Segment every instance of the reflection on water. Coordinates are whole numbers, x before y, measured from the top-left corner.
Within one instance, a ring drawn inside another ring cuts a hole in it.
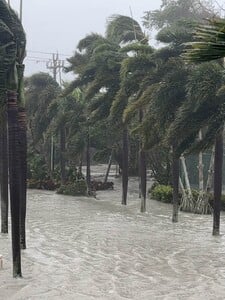
[[[136,182],[132,178],[128,202],[128,207],[121,207],[120,200],[119,186],[117,181],[114,191],[99,192],[97,198],[79,198],[67,197],[44,191],[29,191],[28,218],[28,249],[23,252],[23,269],[24,279],[20,280],[11,279],[11,263],[10,242],[8,236],[0,236],[0,253],[4,255],[5,268],[0,273],[0,299],[88,299],[144,299],[225,299],[225,236],[215,238],[211,236],[212,217],[181,213],[178,224],[171,224],[171,206],[151,200],[148,201],[148,212],[144,214],[139,213],[139,202]],[[224,217],[222,215],[222,227],[221,232],[225,232]]]

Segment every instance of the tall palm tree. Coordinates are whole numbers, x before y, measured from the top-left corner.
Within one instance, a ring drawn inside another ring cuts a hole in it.
[[[152,74],[153,71],[156,66],[152,59],[153,48],[146,44],[147,39],[144,37],[144,33],[142,33],[142,41],[129,44],[129,45],[123,48],[123,51],[132,52],[133,55],[127,58],[122,62],[121,71],[121,82],[120,89],[127,91],[128,99],[128,103],[123,112],[123,120],[126,124],[126,115],[130,108],[134,112],[134,108],[143,94],[146,90],[149,84],[149,78]],[[141,212],[146,212],[146,182],[147,178],[146,173],[147,173],[146,166],[146,155],[144,147],[144,143],[142,138],[139,134],[139,168],[140,184],[141,206]],[[144,119],[145,111],[141,105],[137,105],[137,111],[138,125],[142,123],[143,119]]]
[[[185,83],[187,79],[187,71],[182,60],[171,55],[171,47],[168,47],[154,52],[149,58],[149,68],[140,85],[144,89],[137,101],[128,106],[125,112],[124,116],[129,119],[132,115],[134,111],[141,108],[145,109],[145,115],[141,125],[137,128],[143,137],[145,148],[150,149],[158,145],[163,145],[165,136],[170,123],[174,120],[177,110],[185,99],[186,92],[185,87]],[[177,145],[174,143],[170,143],[169,146],[172,150],[172,155],[173,185],[174,189],[173,208],[173,222],[178,222],[178,205],[179,167],[179,157],[175,152]],[[155,64],[157,67],[150,67]],[[147,67],[147,59],[145,64]]]
[[[67,179],[66,172],[66,161],[68,161],[71,143],[70,141],[72,138],[74,143],[74,136],[78,137],[77,133],[80,133],[81,127],[80,123],[84,122],[84,109],[85,111],[84,105],[82,101],[83,94],[81,90],[77,89],[71,94],[63,97],[59,96],[51,103],[48,110],[48,114],[51,120],[49,125],[47,131],[46,135],[53,135],[59,136],[59,154],[60,166],[61,180],[61,184],[65,184]]]
[[[13,271],[13,277],[22,276],[21,269],[20,239],[21,233],[20,229],[21,217],[21,194],[20,183],[21,185],[20,177],[21,161],[19,139],[18,111],[17,102],[18,80],[22,79],[22,77],[18,78],[18,71],[23,61],[25,54],[25,36],[23,28],[15,12],[9,7],[5,1],[0,1],[0,9],[1,13],[0,18],[3,31],[3,38],[10,35],[12,37],[5,44],[6,48],[8,45],[8,51],[4,51],[2,62],[7,61],[8,67],[4,70],[2,68],[2,75],[4,71],[5,73],[3,76],[3,81],[7,90],[8,106],[8,114],[9,156],[9,167],[10,189],[11,212],[12,226]],[[4,48],[4,43],[1,44]],[[12,60],[9,60],[10,56]]]
[[[177,112],[175,120],[171,124],[167,133],[167,139],[171,141],[176,141],[178,154],[182,154],[184,152],[198,151],[206,148],[210,146],[214,143],[216,129],[222,125],[218,121],[218,117],[221,113],[220,112],[223,105],[223,96],[218,94],[218,91],[221,87],[223,83],[222,68],[218,63],[204,63],[192,69],[189,73],[187,84],[187,95],[186,100]],[[194,211],[199,213],[210,212],[209,199],[209,195],[206,193],[200,196],[194,208]],[[201,128],[203,131],[203,139],[199,141],[197,137]]]
[[[120,68],[121,62],[125,55],[118,50],[120,50],[120,46],[101,36],[96,34],[91,34],[79,42],[78,47],[79,51],[76,52],[73,58],[69,59],[71,66],[66,70],[70,71],[74,68],[78,75],[78,77],[65,92],[69,94],[76,86],[85,87],[85,99],[87,103],[90,103],[90,109],[93,111],[88,122],[92,122],[92,115],[95,120],[97,118],[103,120],[109,118],[112,102],[119,88],[120,78]],[[118,133],[122,132],[118,126],[117,126]]]
[[[203,62],[219,59],[223,59],[225,55],[225,49],[224,45],[225,37],[225,19],[211,19],[207,25],[201,25],[196,29],[195,36],[195,41],[187,45],[188,47],[185,52],[184,56],[187,61],[198,63]],[[221,203],[222,181],[222,173],[223,151],[223,132],[222,128],[224,123],[223,114],[224,109],[223,104],[222,109],[217,117],[217,121],[222,121],[218,125],[215,131],[215,149],[214,172],[214,202],[213,225],[213,235],[219,235],[220,229],[220,209]]]
[[[7,127],[7,109],[5,103],[3,106],[2,104],[1,115],[1,123],[2,123],[0,127],[0,175],[1,203],[1,232],[4,233],[8,233],[8,206],[9,208],[8,201],[8,154],[7,152],[8,148]]]
[[[128,99],[138,91],[138,83],[140,80],[141,75],[133,69],[131,73],[130,67],[133,68],[135,59],[137,64],[137,60],[142,61],[138,54],[145,45],[148,50],[152,48],[147,46],[148,40],[145,34],[142,30],[141,27],[137,21],[130,17],[121,15],[114,15],[109,20],[106,32],[106,35],[108,39],[122,45],[121,51],[125,53],[132,52],[135,58],[127,58],[122,61],[120,73],[120,88],[112,104],[111,115],[120,115],[122,127],[123,127],[123,168],[122,172],[123,184],[123,189],[122,204],[126,204],[127,200],[128,176],[128,128],[127,124],[122,117],[124,110],[128,104]],[[146,212],[146,159],[142,141],[140,141],[139,160],[140,191],[141,195],[141,211]],[[127,78],[128,77],[134,76],[134,72],[136,76],[137,83],[135,84],[133,79],[132,85],[128,87]],[[140,109],[139,114],[139,120],[141,123],[144,111]],[[123,47],[123,44],[128,44],[128,47]],[[142,70],[140,73],[144,73]],[[141,64],[142,68],[143,64]]]
[[[58,98],[61,91],[58,84],[49,74],[45,73],[38,73],[26,78],[25,83],[26,108],[27,114],[28,132],[30,136],[30,148],[32,148],[35,153],[40,153],[44,160],[47,171],[47,176],[52,176],[51,168],[50,147],[51,141],[50,136],[46,134],[47,129],[52,119],[52,115],[49,113],[49,109],[52,103]]]

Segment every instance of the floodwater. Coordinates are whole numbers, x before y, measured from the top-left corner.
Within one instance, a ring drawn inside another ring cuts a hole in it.
[[[4,267],[0,272],[0,300],[12,299],[21,300],[29,299],[84,300],[108,299],[113,300],[132,299],[145,300],[164,299],[168,300],[203,299],[225,299],[225,236],[215,237],[211,236],[212,217],[180,213],[178,224],[171,224],[171,206],[148,199],[147,213],[143,214],[139,212],[139,202],[137,190],[137,181],[134,177],[130,182],[130,188],[127,207],[120,206],[120,186],[119,179],[115,179],[115,190],[105,192],[98,192],[97,199],[84,197],[74,197],[57,195],[53,192],[32,190],[28,191],[27,243],[28,249],[22,252],[23,279],[13,279],[11,267],[11,252],[10,237],[0,234],[0,252],[3,256],[4,262]],[[222,214],[221,227],[221,232],[225,233],[225,218]]]

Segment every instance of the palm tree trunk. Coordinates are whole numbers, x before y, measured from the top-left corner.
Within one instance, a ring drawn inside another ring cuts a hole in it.
[[[215,147],[213,145],[212,152],[210,160],[210,163],[208,171],[208,176],[205,191],[206,189],[206,193],[210,193],[210,192],[212,188],[213,182],[214,166],[215,151]]]
[[[140,176],[140,181],[141,199],[141,212],[146,212],[146,192],[147,180],[146,159],[146,155],[144,150],[142,149],[140,149],[139,154],[139,164],[140,172],[139,170]]]
[[[203,153],[201,150],[199,153],[199,163],[198,167],[199,175],[199,192],[202,193],[203,193],[204,189],[204,172],[203,157]],[[202,130],[200,130],[199,133],[199,141],[203,140],[202,139]]]
[[[222,131],[217,134],[215,145],[215,149],[214,170],[214,195],[213,216],[213,235],[219,235],[220,233],[220,217],[221,203],[222,183],[222,175],[223,155],[223,133]]]
[[[140,141],[139,146],[139,166],[140,186],[141,204],[141,212],[146,212],[146,195],[147,177],[146,159],[146,155],[144,150],[142,141]],[[142,122],[144,113],[142,109],[140,109],[139,112],[139,123],[141,124]]]
[[[177,158],[174,152],[174,148],[173,150],[172,167],[173,186],[173,209],[172,222],[176,223],[177,221],[178,223],[178,217],[179,199],[179,158]]]
[[[60,161],[61,177],[61,184],[65,184],[66,180],[65,162],[65,149],[66,137],[65,130],[64,126],[61,126],[60,129]]]
[[[123,130],[123,160],[122,165],[123,163],[122,172],[122,205],[127,205],[127,200],[128,182],[128,130],[126,126]]]
[[[8,153],[7,155],[8,149],[7,128],[7,112],[6,107],[4,107],[2,113],[2,124],[0,136],[0,172],[1,200],[1,233],[8,233],[8,208],[9,204],[8,197]]]
[[[87,134],[87,138],[86,155],[86,178],[87,190],[89,196],[91,193],[91,179],[90,162],[90,139],[89,130],[89,126],[88,124]]]
[[[80,159],[78,168],[78,172],[81,176],[82,175],[83,161],[83,151],[80,156]]]
[[[27,143],[26,122],[26,116],[25,109],[21,107],[20,107],[18,111],[19,130],[20,144],[20,154],[21,166],[20,187],[20,194],[21,206],[20,235],[21,233],[20,239],[21,249],[26,249],[26,221],[27,193],[27,180],[26,182],[27,176]]]
[[[54,160],[55,148],[54,141],[54,137],[52,134],[51,138],[50,151],[50,171],[52,180],[53,180],[54,174]]]
[[[112,164],[113,150],[112,148],[108,163],[106,174],[104,179],[104,183],[107,183],[108,178],[110,170]]]
[[[22,277],[21,266],[21,261],[20,238],[20,215],[21,211],[20,206],[20,166],[19,143],[19,139],[18,116],[17,97],[17,93],[13,91],[8,91],[8,134],[9,138],[8,142],[9,146],[9,168],[10,190],[11,219],[12,243],[13,267],[13,277]]]

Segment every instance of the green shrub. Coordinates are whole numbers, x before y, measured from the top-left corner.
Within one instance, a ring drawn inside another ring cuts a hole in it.
[[[87,188],[86,181],[84,180],[78,180],[71,183],[68,183],[64,185],[62,185],[57,189],[57,193],[60,194],[76,196],[83,196],[87,195]]]
[[[157,185],[152,189],[151,190],[151,197],[156,200],[166,203],[172,203],[173,197],[173,190],[171,186],[165,185]]]
[[[172,203],[173,197],[173,188],[170,186],[164,185],[160,185],[156,183],[151,188],[149,191],[150,194],[152,199],[157,200],[166,203]],[[192,193],[194,201],[197,201],[199,195],[199,191],[194,189],[192,189]],[[221,210],[224,211],[225,211],[225,195],[222,195],[221,200]],[[213,194],[210,194],[209,198],[209,202],[212,207],[213,207]],[[181,200],[181,196],[180,194],[180,198]]]

